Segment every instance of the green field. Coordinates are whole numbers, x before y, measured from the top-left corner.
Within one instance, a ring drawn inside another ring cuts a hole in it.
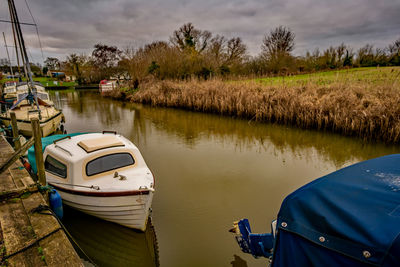
[[[327,85],[335,83],[367,84],[382,84],[391,81],[395,82],[400,79],[400,67],[370,67],[368,68],[357,68],[322,72],[289,76],[285,76],[261,78],[245,81],[255,81],[267,85],[288,85],[286,86],[295,85],[301,85],[310,83],[320,85]]]
[[[46,88],[48,86],[53,87],[57,87],[64,86],[69,87],[73,87],[77,84],[74,82],[68,82],[58,81],[58,80],[54,78],[42,77],[36,77],[32,80],[42,83]],[[1,81],[0,79],[0,84],[4,84],[7,81],[11,81],[14,79],[2,79]]]

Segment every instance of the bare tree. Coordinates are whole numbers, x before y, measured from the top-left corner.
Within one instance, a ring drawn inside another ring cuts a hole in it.
[[[147,66],[150,60],[146,56],[145,52],[146,48],[136,49],[132,47],[128,47],[123,51],[122,58],[119,63],[120,67],[129,73],[130,78],[137,83],[145,77],[147,73]],[[152,45],[145,45],[149,50]]]
[[[85,63],[85,57],[82,55],[78,55],[74,53],[68,55],[65,62],[62,63],[64,71],[70,72],[74,74],[75,75],[78,82],[78,83],[82,83],[84,79],[82,70]]]
[[[392,43],[394,44],[390,44],[388,48],[390,54],[400,54],[400,38],[398,39],[397,40]]]
[[[60,68],[60,62],[58,58],[51,57],[47,57],[45,61],[44,62],[45,66],[50,70],[59,70]]]
[[[267,72],[280,73],[287,73],[289,69],[294,67],[294,63],[295,59],[290,53],[294,48],[295,43],[294,41],[295,35],[290,29],[283,26],[279,26],[270,32],[270,34],[265,36],[263,40],[261,58],[263,58]]]
[[[341,63],[339,64],[343,65],[343,62],[346,51],[346,45],[343,43],[342,43],[336,48],[336,52],[338,63]]]
[[[145,45],[143,51],[144,49],[144,53],[149,54],[153,53],[155,51],[167,49],[169,46],[167,42],[163,41],[155,41],[153,42]]]
[[[115,67],[120,59],[122,52],[115,46],[110,46],[103,44],[99,43],[94,46],[94,50],[92,52],[92,56],[99,68],[108,68]]]
[[[332,46],[328,47],[323,53],[323,57],[322,55],[323,60],[322,63],[323,61],[324,68],[328,68],[333,69],[337,66],[337,53],[336,49]]]
[[[241,63],[243,59],[246,54],[247,48],[245,44],[243,43],[241,38],[240,37],[236,37],[229,40],[227,44],[227,48],[228,62],[230,63],[232,62]]]
[[[295,35],[290,29],[283,26],[280,26],[271,31],[269,35],[265,35],[263,40],[262,49],[263,52],[267,58],[273,57],[285,54],[289,54],[294,49],[295,41],[294,43]]]
[[[193,24],[189,22],[180,27],[179,29],[174,31],[173,35],[170,39],[171,43],[183,50],[190,48],[200,53],[206,49],[212,36],[211,32],[207,31],[202,31],[194,28]]]
[[[363,67],[372,66],[374,65],[374,56],[373,45],[369,44],[364,45],[366,46],[360,48],[357,52],[357,63],[361,66]]]
[[[226,40],[224,36],[217,35],[211,39],[208,48],[208,53],[210,57],[215,63],[215,64],[219,66],[224,59],[225,57],[225,51]]]
[[[97,70],[99,80],[103,79],[108,78],[118,72],[118,62],[120,61],[122,53],[116,46],[110,46],[103,44],[99,43],[94,46],[94,50],[92,52],[92,57],[94,66]]]

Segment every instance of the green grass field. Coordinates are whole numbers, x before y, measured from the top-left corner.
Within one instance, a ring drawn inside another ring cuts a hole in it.
[[[32,80],[42,83],[46,88],[47,86],[56,87],[63,86],[72,87],[76,85],[76,83],[74,82],[68,82],[58,81],[58,80],[54,78],[42,77],[36,77]],[[11,81],[14,79],[2,79],[1,81],[0,79],[0,84],[4,84],[7,81]]]
[[[327,85],[340,82],[340,83],[363,84],[382,84],[391,81],[395,82],[400,79],[400,67],[370,67],[368,68],[360,68],[337,70],[322,72],[289,76],[285,76],[262,78],[255,79],[255,81],[266,85],[276,86],[274,85],[299,85],[313,83],[311,84],[323,85]],[[253,80],[245,80],[254,82],[254,78]]]

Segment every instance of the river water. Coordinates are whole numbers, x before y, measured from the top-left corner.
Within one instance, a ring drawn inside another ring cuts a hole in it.
[[[154,246],[154,233],[141,233],[70,210],[66,212],[65,224],[79,244],[93,260],[101,266],[191,266],[266,266],[266,258],[254,259],[251,255],[242,253],[229,230],[233,221],[245,217],[249,219],[254,232],[266,232],[270,230],[270,222],[274,219],[285,196],[306,183],[345,166],[367,159],[400,152],[400,147],[373,143],[365,143],[358,139],[341,136],[334,134],[261,123],[221,116],[121,102],[102,97],[95,91],[77,91],[69,92],[57,91],[51,93],[51,97],[57,107],[62,108],[66,119],[65,128],[68,133],[114,130],[128,138],[137,145],[156,178],[156,190],[152,207],[152,219],[158,243],[158,253]]]

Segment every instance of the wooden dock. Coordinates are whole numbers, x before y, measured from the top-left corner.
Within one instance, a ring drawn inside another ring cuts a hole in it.
[[[7,170],[0,174],[0,246],[1,266],[83,266],[82,262],[66,235],[60,224],[54,216],[32,212],[33,209],[37,208],[40,204],[47,205],[42,193],[38,192],[36,184],[20,162],[16,161]],[[0,136],[0,165],[4,164],[9,157],[15,152],[3,136]],[[43,212],[50,214],[48,210]]]

